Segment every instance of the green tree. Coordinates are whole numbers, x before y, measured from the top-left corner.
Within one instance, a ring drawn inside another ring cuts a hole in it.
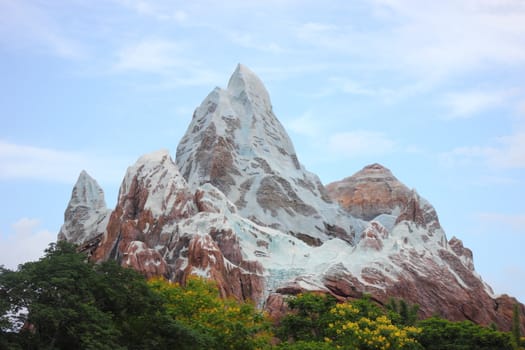
[[[197,331],[200,335],[201,344],[194,344],[194,349],[217,349],[248,350],[261,348],[269,344],[270,335],[268,322],[263,314],[255,308],[253,304],[246,302],[242,303],[230,298],[226,299],[221,298],[217,287],[213,282],[196,277],[191,277],[187,281],[185,286],[169,282],[161,278],[156,278],[149,281],[150,287],[162,297],[167,314],[173,319],[186,327]]]
[[[9,312],[16,315],[25,323],[25,330],[20,333],[20,340],[27,348],[60,349],[72,348],[99,349],[119,348],[117,341],[120,334],[113,324],[110,316],[97,309],[95,297],[90,292],[90,288],[94,281],[92,269],[85,261],[85,257],[76,253],[75,247],[64,242],[59,242],[46,250],[46,255],[37,262],[31,262],[21,265],[17,271],[3,270],[0,276],[0,292],[6,299],[9,306]]]
[[[435,317],[418,322],[418,326],[423,330],[417,337],[418,341],[428,350],[491,350],[510,350],[514,348],[510,334],[496,331],[488,327],[483,327],[475,324],[469,321],[453,322]]]
[[[331,318],[329,311],[336,303],[336,299],[329,295],[309,293],[304,293],[287,299],[288,306],[292,311],[281,320],[280,326],[277,330],[277,334],[280,339],[284,341],[294,341],[298,340],[311,341],[323,340]]]
[[[521,326],[519,309],[519,305],[515,303],[513,310],[512,326],[512,330],[511,331],[513,340],[517,349],[521,346]]]
[[[397,300],[391,297],[386,306],[388,313],[389,318],[391,319],[393,323],[399,325],[408,326],[415,325],[419,309],[419,305],[415,304],[410,306],[406,301],[402,300]]]
[[[17,344],[26,349],[166,349],[175,345],[179,348],[190,349],[195,342],[196,335],[166,315],[163,308],[163,300],[149,288],[144,278],[133,270],[123,268],[112,262],[95,265],[89,263],[84,255],[76,253],[75,246],[62,241],[51,245],[46,251],[45,256],[36,262],[29,262],[20,266],[17,271],[0,270],[0,304],[3,323],[2,333],[7,349]],[[24,327],[21,332],[11,332],[17,327],[16,322],[9,314],[18,316]]]
[[[305,293],[289,299],[288,303],[293,312],[283,318],[277,332],[282,341],[281,348],[288,349],[332,348],[345,349],[422,349],[413,336],[421,330],[410,326],[397,326],[385,315],[384,311],[367,296],[360,299],[349,302],[337,304],[334,298],[328,296],[309,293]]]
[[[282,343],[277,346],[277,350],[329,350],[336,349],[336,347],[330,343],[318,341],[298,341],[293,343],[285,342]]]

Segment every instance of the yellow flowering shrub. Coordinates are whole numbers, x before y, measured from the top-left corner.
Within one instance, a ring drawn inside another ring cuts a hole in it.
[[[210,348],[219,349],[254,349],[261,348],[267,345],[271,336],[265,316],[251,304],[246,302],[241,303],[233,299],[222,299],[215,284],[209,281],[195,276],[189,278],[185,286],[169,282],[161,278],[154,278],[148,282],[151,288],[160,294],[163,298],[168,314],[182,324],[206,335],[209,339]]]
[[[380,350],[415,349],[421,349],[421,347],[414,338],[421,330],[415,327],[401,327],[394,325],[388,317],[384,315],[377,316],[375,319],[362,316],[361,310],[351,303],[338,304],[329,311],[333,317],[333,321],[328,324],[329,331],[325,341],[333,344],[336,348],[341,349]]]

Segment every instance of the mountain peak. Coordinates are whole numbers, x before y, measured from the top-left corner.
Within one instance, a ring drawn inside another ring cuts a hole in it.
[[[368,165],[350,177],[344,180],[357,179],[364,182],[364,180],[368,181],[372,179],[390,181],[395,181],[399,182],[394,176],[390,170],[384,166],[378,163],[375,163]]]
[[[86,242],[95,236],[104,232],[109,217],[110,211],[107,207],[104,197],[104,192],[97,182],[84,170],[82,170],[72,191],[71,198],[64,214],[65,223],[61,228],[57,238],[60,240],[68,240],[69,242],[78,243]]]
[[[90,176],[85,170],[82,170],[73,189],[70,204],[77,206],[81,205],[90,207],[96,209],[102,209],[106,208],[106,205],[103,191],[95,179]]]
[[[187,131],[178,146],[176,161],[182,174],[192,189],[209,182],[222,192],[238,208],[240,213],[249,217],[258,223],[282,230],[304,238],[310,244],[319,244],[338,232],[339,236],[351,241],[347,234],[351,229],[352,224],[344,213],[338,213],[337,206],[330,200],[317,176],[307,171],[299,162],[291,140],[282,125],[272,111],[269,95],[260,79],[246,66],[239,64],[231,77],[226,90],[218,88],[212,91],[196,110]]]
[[[246,98],[255,102],[259,102],[264,106],[270,109],[271,107],[271,103],[269,95],[263,83],[257,75],[246,66],[240,63],[239,63],[229,80],[227,89],[229,93],[238,98]]]

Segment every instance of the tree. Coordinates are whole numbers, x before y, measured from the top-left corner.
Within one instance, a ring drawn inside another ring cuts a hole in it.
[[[281,347],[285,349],[299,349],[322,348],[353,349],[421,349],[414,336],[421,330],[414,327],[396,326],[368,296],[349,302],[336,304],[336,300],[329,296],[306,293],[289,299],[288,304],[292,311],[289,315],[285,316],[282,321],[277,333],[285,343]]]
[[[246,302],[242,303],[232,299],[222,299],[216,286],[213,282],[194,276],[188,279],[185,286],[169,282],[161,278],[155,278],[149,281],[150,287],[162,297],[167,314],[174,320],[186,327],[195,330],[199,334],[200,343],[194,344],[194,349],[214,349],[218,350],[225,349],[244,350],[262,348],[269,343],[270,334],[268,330],[269,326],[265,316],[251,304]]]
[[[289,340],[293,341],[297,340],[310,341],[323,340],[330,318],[329,310],[336,304],[336,299],[331,296],[323,294],[308,293],[304,293],[287,299],[288,306],[292,311],[282,319],[277,334],[279,338],[285,341]]]
[[[422,349],[419,343],[415,340],[415,336],[422,330],[412,326],[397,326],[385,315],[380,313],[380,309],[367,299],[362,299],[355,302],[338,304],[329,311],[333,316],[333,321],[328,325],[329,329],[325,341],[333,344],[342,349],[359,349],[364,350],[383,349],[402,350]]]
[[[76,252],[75,246],[62,241],[47,248],[45,256],[36,262],[22,264],[17,271],[0,270],[0,294],[2,298],[0,305],[3,323],[2,334],[11,347],[16,343],[27,349],[165,349],[175,346],[182,349],[191,349],[194,342],[195,334],[172,319],[167,317],[162,307],[164,303],[160,297],[149,288],[144,277],[132,270],[123,268],[112,262],[95,265],[88,262],[85,256]],[[16,319],[5,317],[9,314],[17,316],[24,326],[20,332],[11,331],[16,327]]]
[[[517,349],[521,346],[521,326],[519,309],[519,305],[515,303],[513,310],[512,326],[512,330],[511,331],[513,340]]]
[[[85,257],[76,253],[74,246],[64,242],[50,245],[46,252],[45,256],[37,262],[29,262],[21,265],[17,271],[3,270],[0,279],[0,290],[9,305],[9,312],[17,316],[25,325],[23,330],[20,334],[20,340],[28,348],[56,348],[60,349],[73,348],[97,348],[102,349],[119,348],[117,341],[120,332],[113,326],[110,315],[105,314],[95,306],[96,301],[89,288],[94,282],[91,268],[85,261]]]
[[[513,346],[510,334],[496,331],[488,327],[483,327],[475,324],[469,321],[453,322],[435,317],[418,322],[418,326],[422,328],[422,332],[417,335],[417,339],[423,346],[426,350],[440,350],[444,349],[451,350],[464,350],[468,349],[485,350],[512,350]]]
[[[408,326],[415,325],[417,320],[417,316],[419,309],[419,305],[415,304],[414,305],[410,305],[405,301],[401,299],[397,300],[391,297],[386,307],[388,314],[393,323],[399,325]]]

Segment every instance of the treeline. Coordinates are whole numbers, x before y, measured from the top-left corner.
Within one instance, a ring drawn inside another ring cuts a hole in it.
[[[436,317],[417,322],[417,307],[393,300],[383,309],[367,298],[339,304],[328,295],[302,294],[287,300],[291,311],[275,326],[262,312],[249,303],[241,303],[232,299],[220,299],[218,290],[212,282],[197,278],[190,279],[184,287],[158,278],[147,281],[135,271],[123,268],[112,262],[94,264],[87,262],[85,256],[77,253],[74,246],[63,241],[50,246],[43,258],[36,262],[25,263],[15,271],[0,268],[0,349],[221,349],[249,350],[254,349],[306,350],[313,349],[488,349],[516,349],[524,345],[518,329],[508,334],[466,322],[450,322]]]

